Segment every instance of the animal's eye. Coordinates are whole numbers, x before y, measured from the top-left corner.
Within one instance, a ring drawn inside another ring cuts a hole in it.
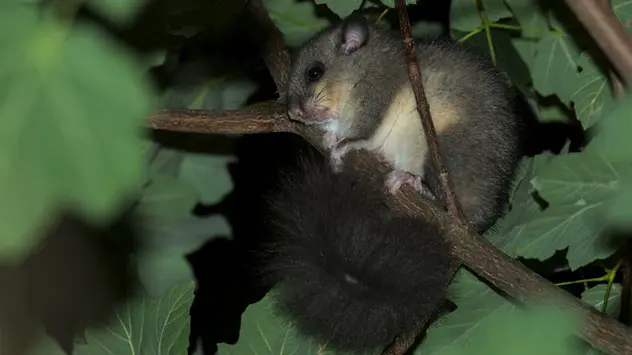
[[[325,69],[323,64],[318,62],[308,68],[305,73],[306,77],[308,81],[312,82],[316,81],[320,79],[324,73]]]

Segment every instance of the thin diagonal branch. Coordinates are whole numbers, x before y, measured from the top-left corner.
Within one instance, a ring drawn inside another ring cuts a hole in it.
[[[425,136],[429,146],[429,152],[433,163],[439,173],[439,178],[441,182],[441,188],[449,211],[462,225],[467,225],[467,221],[454,191],[453,185],[440,153],[436,131],[431,116],[428,102],[426,98],[419,66],[415,53],[411,27],[407,12],[405,0],[396,0],[396,4],[398,11],[400,27],[402,34],[404,47],[408,57],[409,80],[412,86],[416,102],[417,109],[421,118],[422,123]]]

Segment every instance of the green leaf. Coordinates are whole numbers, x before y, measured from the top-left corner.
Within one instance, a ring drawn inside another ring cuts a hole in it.
[[[395,0],[381,0],[382,4],[383,4],[388,7],[393,8],[395,8]],[[406,0],[406,4],[409,5],[417,4],[418,0]]]
[[[545,104],[538,101],[536,111],[540,122],[567,122],[568,115],[565,110],[567,108],[563,105],[558,103],[550,104]]]
[[[570,268],[574,270],[597,259],[608,257],[615,251],[614,247],[604,242],[602,234],[606,229],[601,217],[610,200],[618,193],[621,176],[628,176],[632,171],[632,163],[613,164],[595,149],[590,146],[583,152],[564,156],[557,156],[547,165],[537,170],[537,176],[532,182],[540,194],[550,205],[543,211],[531,209],[523,211],[522,221],[505,233],[505,237],[512,242],[505,250],[511,255],[515,255],[542,260],[549,258],[558,250],[568,248],[567,258]]]
[[[617,165],[632,161],[632,145],[627,133],[632,131],[632,124],[630,121],[630,114],[632,111],[632,95],[629,94],[624,100],[620,101],[610,114],[602,120],[597,134],[590,144],[590,147],[598,151],[613,164]],[[630,207],[632,200],[632,175],[622,175],[620,188],[619,192],[611,202],[606,206],[605,217],[611,226],[621,228],[629,228],[632,221],[632,213]]]
[[[520,61],[520,57],[513,44],[510,32],[502,29],[491,29],[491,33],[495,54],[496,52],[496,67],[508,74],[515,86],[526,87],[531,81],[529,69],[524,63]],[[465,41],[465,43],[477,49],[481,53],[491,59],[490,49],[484,32],[480,32]]]
[[[510,39],[513,45],[520,57],[524,63],[528,68],[531,78],[533,77],[533,73],[535,70],[535,60],[537,52],[537,44],[540,41],[532,38],[517,37]],[[533,81],[533,79],[530,80]]]
[[[270,292],[259,302],[249,306],[243,314],[238,344],[230,345],[219,343],[217,355],[251,355],[304,354],[332,354],[324,351],[317,344],[298,333],[295,327],[293,327],[291,321],[280,315],[275,311],[274,300],[274,292]]]
[[[197,201],[197,197],[195,189],[187,183],[165,174],[156,174],[145,189],[142,197],[140,201],[139,209],[143,215],[156,220],[177,220],[189,216]]]
[[[608,80],[586,52],[581,52],[572,37],[565,33],[560,26],[555,31],[547,31],[549,17],[556,25],[558,18],[546,16],[551,12],[547,7],[543,8],[541,3],[529,0],[507,0],[508,5],[516,15],[519,22],[524,26],[523,37],[513,39],[513,43],[531,72],[535,89],[543,96],[557,95],[568,108],[574,103],[577,116],[585,128],[590,127],[612,108],[614,104],[613,96]],[[619,10],[618,16],[623,21],[630,18],[629,14]],[[621,8],[627,7],[621,2]],[[576,29],[567,29],[575,33]]]
[[[356,10],[359,9],[363,1],[364,0],[315,0],[315,4],[324,4],[328,6],[331,11],[335,13],[342,18],[346,17]]]
[[[54,208],[54,200],[51,192],[46,185],[40,169],[35,166],[24,166],[20,167],[0,161],[0,196],[2,196],[0,204],[0,223],[3,227],[3,234],[0,240],[0,260],[9,263],[17,263],[25,257],[34,246],[38,244],[43,236],[44,229],[52,217],[51,213]]]
[[[182,163],[184,159],[184,154],[179,150],[162,147],[160,147],[158,143],[154,143],[153,150],[155,154],[152,160],[150,157],[150,162],[148,170],[148,178],[152,178],[159,173],[173,177],[177,177],[181,168]]]
[[[330,24],[328,20],[324,18],[319,18],[316,13],[316,6],[310,1],[288,0],[263,0],[264,5],[268,11],[271,18],[274,23],[284,35],[285,43],[290,46],[296,46],[300,45],[312,36]]]
[[[589,289],[583,292],[581,298],[583,301],[593,306],[599,311],[603,311],[605,297],[607,289],[607,284],[600,284]],[[611,316],[616,316],[620,310],[621,295],[622,289],[621,285],[613,283],[608,297],[608,301],[605,313]]]
[[[570,101],[574,101],[577,118],[581,121],[584,128],[588,128],[599,121],[603,116],[611,111],[615,105],[614,98],[608,78],[604,76],[599,68],[593,62],[586,52],[582,52],[577,63],[582,68],[582,72],[570,78],[576,79],[571,83]]]
[[[568,314],[555,307],[549,306],[539,306],[526,309],[511,309],[505,308],[491,315],[485,325],[476,331],[481,333],[470,343],[463,347],[468,354],[501,355],[509,353],[513,355],[529,355],[533,354],[568,355],[574,354],[574,345],[567,340],[573,337],[576,330],[576,319]],[[511,351],[506,347],[510,343]]]
[[[194,281],[169,287],[161,297],[154,299],[143,296],[138,297],[119,309],[108,325],[86,331],[87,345],[76,344],[74,354],[79,355],[108,355],[115,354],[119,355],[156,354],[160,353],[168,355],[186,355],[189,341],[189,312],[193,297]]]
[[[415,351],[414,355],[453,355],[453,348],[465,348],[473,341],[484,333],[484,329],[492,319],[493,314],[515,311],[516,307],[478,280],[475,276],[465,269],[460,269],[457,274],[449,289],[449,299],[457,304],[457,309],[439,319],[429,327],[426,338]]]
[[[618,102],[616,107],[599,123],[597,136],[589,144],[601,152],[612,161],[621,162],[632,160],[632,140],[629,139],[629,132],[632,132],[632,124],[630,117],[632,110],[632,94],[628,94],[624,99]]]
[[[532,72],[533,84],[536,90],[543,96],[547,96],[557,94],[564,103],[568,104],[571,97],[571,93],[574,88],[571,84],[576,80],[579,56],[580,52],[570,37],[556,33],[553,33],[542,38],[537,44],[535,48],[535,56],[533,59]]]
[[[632,212],[630,208],[632,204],[632,180],[629,176],[622,180],[620,191],[606,207],[604,214],[605,220],[613,229],[628,230],[632,227]]]
[[[439,22],[433,22],[420,20],[414,23],[411,27],[412,34],[414,38],[425,36],[437,36],[441,35],[443,31],[443,25]]]
[[[163,96],[166,106],[171,108],[180,107],[194,109],[221,110],[232,110],[242,107],[247,100],[257,89],[257,84],[250,80],[242,78],[231,78],[227,76],[213,78],[205,81],[197,85],[193,85],[186,87],[177,87],[167,90]]]
[[[535,30],[538,32],[543,31],[547,31],[549,27],[549,23],[547,19],[547,9],[543,9],[541,1],[527,0],[504,0],[507,6],[516,20],[520,23],[521,27],[525,28],[525,34],[529,35]]]
[[[628,25],[632,22],[632,2],[629,0],[612,0],[610,3],[613,12],[621,23],[625,25],[624,27],[629,34],[632,34],[632,26]]]
[[[147,0],[90,0],[89,4],[107,17],[121,24],[126,24],[130,22],[137,13],[147,2]]]
[[[198,193],[200,202],[204,204],[212,204],[217,203],[227,194],[232,190],[232,179],[228,171],[227,165],[233,159],[229,156],[225,156],[202,154],[188,154],[185,156],[181,166],[180,179],[185,181],[196,189]]]
[[[449,289],[449,297],[459,306],[456,310],[441,318],[430,327],[424,340],[413,354],[420,355],[452,355],[458,353],[469,354],[563,354],[568,353],[569,349],[562,346],[566,341],[565,337],[572,334],[572,322],[558,311],[554,309],[540,307],[526,311],[521,310],[501,296],[496,293],[467,270],[460,269]],[[529,343],[544,344],[545,348],[535,348]],[[511,351],[508,352],[507,344],[511,344]],[[461,349],[457,353],[455,349]]]
[[[604,301],[608,285],[602,284],[591,288],[588,290],[583,292],[581,297],[583,301],[593,306],[600,311],[603,311]],[[613,317],[617,316],[620,310],[621,295],[622,289],[620,284],[612,284],[605,313]],[[585,354],[592,355],[604,355],[606,354],[586,344],[586,348],[590,349]]]
[[[541,212],[541,208],[532,195],[534,191],[531,181],[536,175],[536,173],[550,163],[550,161],[556,157],[548,152],[531,158],[524,158],[521,164],[514,180],[515,187],[513,193],[511,210],[499,219],[494,226],[483,235],[497,247],[509,256],[516,257],[521,249],[521,244],[525,230],[525,224],[536,216]]]
[[[452,29],[469,32],[477,28],[483,24],[475,2],[471,0],[453,0],[451,5],[450,16],[450,25]],[[483,5],[485,9],[484,12],[491,23],[495,22],[501,19],[512,17],[512,13],[508,9],[503,0],[484,0]]]
[[[586,129],[600,120],[603,115],[611,110],[614,104],[613,95],[608,80],[586,52],[580,52],[573,41],[569,36],[554,33],[541,39],[534,48],[535,53],[531,67],[534,87],[542,96],[557,95],[568,108],[574,103],[577,117]],[[527,57],[526,62],[530,62],[526,43],[514,40],[514,44],[522,47],[523,58]]]
[[[158,221],[146,226],[142,232],[143,250],[138,259],[139,275],[142,283],[149,295],[161,294],[166,288],[175,283],[192,280],[193,276],[185,256],[199,248],[203,244],[213,238],[221,236],[231,235],[231,228],[222,215],[199,218],[193,216],[170,222]]]
[[[535,61],[538,51],[538,47],[541,37],[549,35],[553,35],[556,33],[549,29],[549,23],[547,19],[546,12],[542,7],[542,3],[538,1],[528,0],[505,0],[506,4],[512,13],[514,19],[518,22],[522,29],[522,36],[512,38],[512,43],[519,54],[522,60],[527,66],[532,77],[537,68]]]
[[[0,132],[0,184],[3,188],[0,211],[10,213],[3,214],[5,231],[2,244],[15,252],[23,252],[34,243],[33,238],[46,221],[47,214],[59,203],[70,203],[94,221],[102,221],[111,217],[119,207],[124,195],[139,187],[142,163],[139,147],[141,143],[140,127],[151,108],[150,90],[137,64],[106,36],[88,24],[81,23],[73,25],[72,31],[47,17],[40,17],[36,7],[7,4],[0,13],[0,55],[3,59],[0,74],[0,115],[4,127]]]

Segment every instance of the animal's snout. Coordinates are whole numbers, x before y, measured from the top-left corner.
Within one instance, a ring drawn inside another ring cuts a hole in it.
[[[302,120],[305,113],[303,100],[302,100],[296,95],[292,95],[289,97],[288,104],[288,114],[291,119],[296,120]]]

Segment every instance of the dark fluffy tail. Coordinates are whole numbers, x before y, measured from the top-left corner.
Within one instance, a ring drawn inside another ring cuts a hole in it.
[[[359,183],[355,173],[348,171],[335,175],[327,165],[314,158],[302,160],[299,171],[285,176],[276,193],[268,198],[271,209],[270,219],[275,231],[266,249],[267,255],[264,270],[268,280],[275,283],[280,309],[294,320],[300,331],[338,350],[349,351],[369,350],[385,346],[397,336],[419,322],[426,321],[445,299],[446,289],[451,277],[453,260],[449,246],[437,226],[424,221],[396,216],[384,203],[381,186],[367,186]]]

